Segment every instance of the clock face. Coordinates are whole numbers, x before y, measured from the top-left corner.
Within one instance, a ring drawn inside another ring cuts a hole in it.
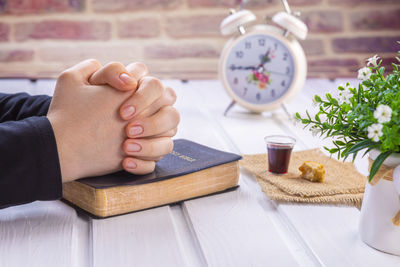
[[[294,61],[293,56],[287,47],[281,41],[274,37],[262,34],[254,34],[246,37],[237,42],[232,48],[226,59],[225,70],[226,80],[233,93],[245,101],[257,105],[265,105],[273,102],[279,99],[286,94],[291,86],[295,72]]]

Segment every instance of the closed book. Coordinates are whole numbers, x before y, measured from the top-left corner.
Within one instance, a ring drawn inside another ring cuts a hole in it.
[[[145,175],[135,175],[122,171],[102,176],[86,178],[63,184],[63,198],[74,205],[90,213],[96,217],[108,217],[164,205],[228,190],[237,186],[240,172],[238,160],[242,158],[238,155],[221,151],[184,139],[174,140],[174,147],[173,152],[167,155],[156,164],[155,172]]]

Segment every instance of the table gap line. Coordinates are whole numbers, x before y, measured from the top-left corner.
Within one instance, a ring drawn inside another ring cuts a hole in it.
[[[170,205],[171,216],[173,221],[173,224],[175,228],[181,251],[184,256],[186,266],[194,267],[197,266],[206,266],[207,262],[197,236],[194,230],[185,206],[184,207],[184,201],[182,204]],[[190,238],[184,236],[189,233]],[[184,227],[185,229],[181,228]]]
[[[294,226],[284,212],[279,208],[279,204],[272,200],[268,199],[274,206],[278,212],[276,214],[268,216],[277,229],[280,233],[282,239],[285,240],[288,236],[292,236],[294,233],[296,237],[296,241],[300,241],[302,239],[300,233],[296,231]],[[232,150],[237,151],[236,153],[243,154],[237,146],[236,146],[226,130],[219,121],[217,117],[212,115],[210,111],[206,109],[199,108],[197,103],[205,101],[205,96],[201,93],[201,89],[195,92],[202,97],[203,101],[195,102],[198,110],[208,119],[212,122],[212,126],[219,129],[223,136],[226,143]],[[297,242],[298,246],[304,250],[304,253],[308,259],[304,261],[310,260],[316,266],[323,266],[321,262],[310,247],[304,242]],[[272,116],[274,121],[282,130],[286,130],[290,132],[297,137],[291,130],[287,128],[283,128],[281,123],[277,120],[275,112],[272,112]],[[241,175],[244,181],[247,186],[252,187],[248,182],[246,175]],[[257,202],[257,204],[261,206],[263,210],[265,210],[264,203]],[[288,243],[284,241],[288,247],[291,251],[294,247]],[[283,227],[276,223],[277,220],[287,227]],[[296,253],[292,253],[293,257],[297,258]],[[304,147],[307,146],[303,143]]]

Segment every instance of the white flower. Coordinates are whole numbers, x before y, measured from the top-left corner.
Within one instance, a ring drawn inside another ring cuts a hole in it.
[[[368,138],[372,139],[374,142],[378,142],[379,141],[379,137],[382,136],[382,128],[383,128],[382,124],[373,124],[367,128],[368,132]]]
[[[349,83],[345,83],[347,84],[340,84],[339,87],[343,87],[346,91],[346,88],[348,91],[350,87],[351,87]]]
[[[374,112],[374,118],[376,118],[377,119],[379,123],[385,123],[390,121],[391,119],[392,110],[389,106],[385,105],[379,105],[375,111]]]
[[[345,89],[343,90],[339,90],[338,96],[339,104],[348,103],[350,103],[349,99],[353,96],[352,92],[348,89],[350,88],[349,84],[345,84],[347,85],[339,85]]]
[[[378,65],[377,61],[381,58],[377,56],[379,55],[374,55],[374,56],[368,59],[367,62],[367,66],[372,65],[373,67],[377,67]]]
[[[358,79],[364,81],[369,79],[372,73],[371,72],[370,68],[366,67],[359,69],[358,74]]]

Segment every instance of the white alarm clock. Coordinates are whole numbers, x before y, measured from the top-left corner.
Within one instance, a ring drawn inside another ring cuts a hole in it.
[[[247,24],[256,20],[255,15],[248,10],[231,11],[231,15],[224,19],[221,24],[221,32],[223,36],[233,35],[224,48],[220,57],[219,74],[226,91],[233,100],[224,114],[236,103],[254,112],[270,111],[279,107],[299,92],[303,86],[306,78],[307,70],[306,58],[303,50],[296,38],[305,39],[308,31],[307,26],[299,19],[293,15],[286,0],[282,0],[286,11],[280,12],[273,16],[272,21],[281,27],[263,24],[245,28]]]

